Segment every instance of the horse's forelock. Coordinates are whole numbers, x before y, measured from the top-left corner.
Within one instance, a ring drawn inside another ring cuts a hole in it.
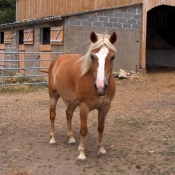
[[[98,40],[96,43],[92,43],[89,48],[88,52],[79,60],[81,64],[81,75],[79,76],[82,76],[89,71],[89,70],[91,66],[92,61],[90,57],[92,50],[99,48],[104,45],[108,46],[107,47],[115,52],[116,52],[116,49],[113,44],[111,44],[109,40],[110,36],[109,35],[105,35],[97,34]]]

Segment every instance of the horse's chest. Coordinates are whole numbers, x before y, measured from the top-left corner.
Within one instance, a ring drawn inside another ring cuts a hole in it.
[[[88,100],[88,105],[90,109],[98,109],[99,108],[107,105],[110,104],[110,100],[107,98],[103,96],[100,97],[91,99]]]

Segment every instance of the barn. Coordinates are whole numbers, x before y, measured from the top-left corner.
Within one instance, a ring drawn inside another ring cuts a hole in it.
[[[114,71],[121,69],[128,71],[133,70],[145,72],[148,67],[153,66],[175,67],[175,54],[174,50],[175,44],[175,21],[173,20],[175,15],[175,1],[171,0],[88,0],[16,0],[16,22],[0,25],[0,53],[1,66],[5,65],[7,67],[18,67],[20,72],[28,74],[28,70],[24,70],[26,66],[33,66],[34,62],[22,62],[25,60],[47,59],[52,60],[56,55],[64,53],[76,53],[85,54],[88,46],[90,44],[89,37],[90,32],[94,31],[97,33],[111,33],[116,30],[118,37],[116,45],[117,50],[116,57],[114,64]],[[50,62],[44,62],[40,62],[40,66],[49,66]],[[12,62],[3,63],[2,60],[17,60]],[[19,54],[1,54],[10,52],[15,53],[21,53]]]

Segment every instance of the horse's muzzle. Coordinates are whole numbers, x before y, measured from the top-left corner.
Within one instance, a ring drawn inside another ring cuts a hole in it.
[[[102,96],[104,96],[106,93],[108,86],[109,85],[105,84],[104,87],[97,87],[96,82],[94,85],[94,89],[97,95]]]

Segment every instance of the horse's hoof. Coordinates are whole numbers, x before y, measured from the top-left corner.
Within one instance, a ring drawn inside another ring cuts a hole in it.
[[[54,138],[52,138],[49,143],[50,144],[55,144],[56,142]]]
[[[98,152],[98,157],[101,158],[106,158],[106,153]]]
[[[77,158],[76,163],[76,164],[81,165],[81,166],[86,164],[86,157],[85,159],[81,159]]]
[[[74,138],[72,138],[74,137],[70,138],[68,144],[73,145],[75,145],[76,142]]]
[[[56,144],[56,142],[49,142],[50,145],[52,145]]]

